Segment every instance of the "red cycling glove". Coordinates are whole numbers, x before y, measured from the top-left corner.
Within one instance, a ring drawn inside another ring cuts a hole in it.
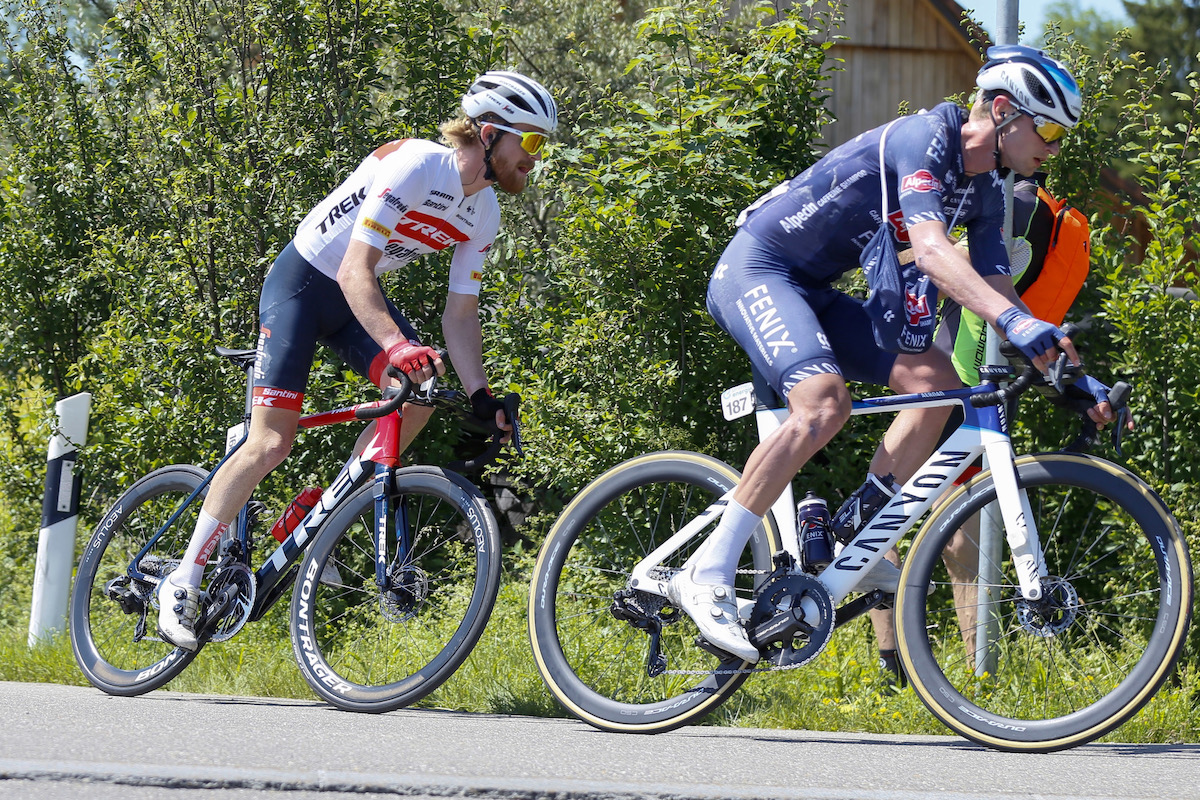
[[[391,346],[387,352],[388,361],[394,367],[406,373],[415,372],[427,366],[433,366],[439,355],[434,349],[414,341],[401,341]]]

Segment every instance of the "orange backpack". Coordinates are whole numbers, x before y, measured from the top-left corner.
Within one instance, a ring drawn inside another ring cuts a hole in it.
[[[1035,317],[1056,324],[1061,324],[1084,283],[1090,267],[1090,230],[1088,221],[1080,211],[1053,197],[1040,186],[1037,191],[1038,198],[1055,216],[1044,262],[1028,287],[1020,291],[1020,295]]]

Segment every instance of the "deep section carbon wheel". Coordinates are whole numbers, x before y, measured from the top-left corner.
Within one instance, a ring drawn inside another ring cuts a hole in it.
[[[1043,752],[1077,746],[1111,731],[1138,711],[1165,681],[1183,648],[1192,605],[1192,576],[1186,543],[1177,523],[1155,492],[1125,469],[1099,458],[1070,454],[1047,454],[1017,459],[1018,477],[1045,555],[1047,577],[1042,580],[1043,596],[1036,601],[1023,598],[1002,532],[995,548],[977,546],[982,514],[996,494],[990,472],[982,473],[948,499],[918,534],[906,560],[897,599],[897,635],[901,657],[914,689],[936,718],[965,737],[1001,750]]]
[[[733,468],[713,458],[690,452],[658,452],[614,466],[582,490],[562,513],[543,545],[535,569],[530,598],[530,635],[538,668],[551,692],[572,714],[603,730],[651,733],[665,731],[699,720],[727,699],[742,684],[751,665],[736,659],[722,660],[696,644],[697,630],[692,620],[661,597],[631,584],[631,571],[636,564],[730,491],[740,477]],[[771,555],[780,545],[770,514],[742,555],[735,592],[747,601],[771,570]],[[715,526],[715,519],[692,540],[669,557],[662,567],[673,574]]]
[[[137,555],[206,477],[205,471],[190,465],[173,465],[154,471],[135,482],[104,515],[82,552],[71,595],[70,612],[70,637],[76,660],[87,679],[98,688],[112,695],[132,696],[158,689],[180,673],[195,656],[158,638],[156,583],[177,566],[191,536],[201,504],[198,497],[133,565]]]
[[[373,483],[358,489],[337,507],[319,529],[296,578],[291,609],[291,629],[294,651],[306,680],[319,696],[336,706],[350,711],[383,712],[413,704],[443,683],[462,664],[482,634],[498,593],[501,559],[499,528],[485,499],[471,483],[456,473],[434,467],[409,467],[396,471],[379,532],[383,536],[384,586],[377,581],[376,502]]]

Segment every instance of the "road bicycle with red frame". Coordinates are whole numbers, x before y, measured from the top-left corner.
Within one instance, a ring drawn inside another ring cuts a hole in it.
[[[374,420],[374,434],[362,451],[354,453],[301,521],[255,569],[253,555],[271,537],[254,535],[265,506],[252,499],[240,512],[207,571],[196,628],[202,646],[229,639],[264,614],[291,588],[290,633],[296,660],[307,682],[321,698],[346,711],[384,712],[412,704],[438,687],[462,664],[482,634],[498,593],[501,557],[500,529],[486,499],[460,471],[479,469],[499,454],[503,432],[474,418],[463,393],[436,388],[436,378],[417,389],[400,374],[401,386],[386,391],[383,399],[301,417],[299,428],[309,429],[358,420]],[[100,519],[81,556],[71,596],[70,637],[77,662],[90,683],[109,694],[133,696],[159,688],[181,673],[198,654],[174,647],[157,636],[157,585],[179,564],[213,474],[245,440],[244,433],[212,471],[191,465],[168,465],[137,480]],[[472,459],[443,466],[401,466],[398,445],[405,403],[427,404],[450,412],[471,432],[492,437],[487,451]],[[254,351],[219,348],[217,352],[247,372],[246,405],[241,431],[247,430],[252,400]],[[505,398],[507,417],[513,421],[513,444],[519,449],[518,395]]]

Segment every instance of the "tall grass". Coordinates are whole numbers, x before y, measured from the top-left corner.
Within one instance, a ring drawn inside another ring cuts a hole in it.
[[[754,676],[704,723],[727,726],[919,735],[948,733],[933,719],[911,690],[894,690],[878,667],[870,625],[864,618],[840,629],[824,652],[812,663],[800,669]],[[476,712],[555,717],[567,716],[545,688],[532,662],[526,628],[527,583],[511,576],[505,579],[494,613],[479,644],[456,674],[418,706]],[[186,671],[164,688],[179,692],[313,699],[295,664],[287,632],[286,603],[281,603],[261,621],[248,626],[232,640],[207,647]],[[1194,669],[1183,664],[1174,677],[1138,715],[1104,740],[1137,743],[1200,742],[1200,725],[1195,698],[1200,695],[1200,681]],[[85,685],[65,637],[28,649],[25,631],[11,626],[0,631],[0,680],[46,682]]]

